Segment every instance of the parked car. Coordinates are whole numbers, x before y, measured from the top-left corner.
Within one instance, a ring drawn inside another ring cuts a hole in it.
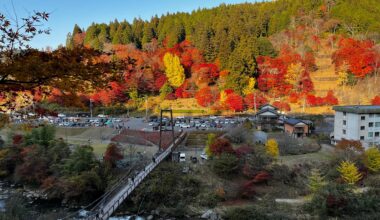
[[[206,153],[203,153],[199,156],[204,160],[208,160],[208,157]]]
[[[186,154],[184,153],[180,153],[179,163],[180,162],[186,162]]]
[[[179,126],[182,128],[188,128],[192,127],[188,124],[187,124],[184,123]]]
[[[195,157],[191,156],[190,159],[192,163],[197,163],[198,161],[197,157],[193,156]]]

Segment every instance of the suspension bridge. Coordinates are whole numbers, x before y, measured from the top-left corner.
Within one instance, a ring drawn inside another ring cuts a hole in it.
[[[90,214],[86,219],[91,220],[105,220],[109,218],[120,205],[139,185],[157,166],[169,156],[172,152],[182,141],[186,135],[186,132],[181,132],[178,136],[168,147],[155,157],[154,161],[153,161],[146,166],[135,176],[131,178],[126,177],[118,182],[109,192],[105,194],[101,200],[98,200],[97,204],[91,209]]]

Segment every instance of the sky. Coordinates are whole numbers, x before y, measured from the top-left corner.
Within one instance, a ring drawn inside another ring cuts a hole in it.
[[[22,17],[34,11],[43,11],[51,13],[48,22],[45,22],[45,26],[51,29],[50,35],[38,36],[30,43],[32,47],[39,49],[45,48],[48,46],[55,48],[61,44],[65,44],[67,33],[71,32],[76,23],[82,28],[87,28],[92,22],[99,23],[108,23],[114,19],[132,21],[134,17],[139,17],[145,20],[149,20],[152,16],[165,14],[168,12],[172,13],[177,12],[190,12],[199,8],[208,8],[215,7],[223,3],[230,4],[249,2],[255,2],[255,0],[0,0],[0,11],[8,17],[14,16],[12,2],[18,17]]]

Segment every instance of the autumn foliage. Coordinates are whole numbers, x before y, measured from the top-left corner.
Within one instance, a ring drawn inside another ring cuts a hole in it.
[[[342,150],[350,150],[358,152],[363,152],[364,150],[364,149],[360,141],[356,140],[352,140],[342,139],[336,144],[336,148]]]
[[[277,141],[274,139],[268,139],[265,145],[266,146],[266,150],[267,154],[268,154],[274,158],[277,158],[279,155],[279,150]]]
[[[243,98],[239,95],[233,92],[233,93],[228,94],[226,99],[226,103],[229,109],[235,111],[242,111],[244,106],[243,105]]]
[[[342,161],[337,169],[338,170],[340,174],[342,179],[347,183],[351,185],[355,184],[356,183],[360,180],[362,179],[362,175],[359,171],[355,164],[356,163],[354,163],[350,161]]]
[[[108,146],[104,155],[104,160],[108,166],[113,167],[115,167],[117,162],[118,161],[122,159],[123,159],[123,155],[120,148],[115,144],[114,143],[110,143]]]
[[[210,145],[210,149],[212,153],[212,155],[214,155],[218,156],[222,154],[223,153],[233,153],[235,152],[233,148],[232,147],[231,143],[226,139],[222,138],[218,138]]]
[[[290,111],[291,109],[290,105],[286,102],[278,101],[276,101],[271,104],[282,111]]]
[[[246,95],[244,98],[244,103],[246,107],[246,108],[251,109],[255,109],[255,104],[256,102],[256,107],[257,109],[261,106],[268,103],[269,102],[267,98],[261,93],[255,92],[256,93],[251,93]]]
[[[215,101],[217,97],[216,96],[211,90],[209,87],[206,87],[201,89],[196,93],[195,97],[197,101],[200,106],[207,107],[213,104]]]
[[[375,96],[372,100],[372,102],[371,100],[372,105],[380,105],[380,96]]]
[[[318,97],[314,95],[310,94],[306,96],[306,103],[310,106],[320,106],[331,105],[335,105],[339,104],[339,103],[338,99],[334,96],[333,91],[330,90],[325,97]]]
[[[338,50],[334,53],[333,58],[335,64],[338,69],[340,67],[347,63],[349,67],[349,71],[359,78],[362,78],[369,74],[371,74],[374,70],[375,58],[375,54],[373,48],[374,44],[372,41],[368,40],[361,41],[350,38],[342,38],[338,43]]]

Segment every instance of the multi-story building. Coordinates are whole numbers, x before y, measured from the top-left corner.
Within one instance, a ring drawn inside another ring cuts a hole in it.
[[[352,106],[336,106],[332,108],[335,110],[334,130],[334,134],[332,138],[334,144],[343,139],[352,140],[360,140],[365,148],[374,145],[380,145],[380,106],[366,105],[354,105]]]

